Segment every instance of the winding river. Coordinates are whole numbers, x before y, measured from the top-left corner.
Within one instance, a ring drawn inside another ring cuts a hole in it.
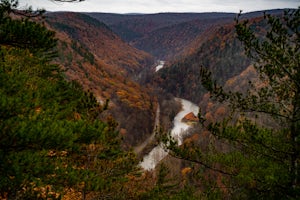
[[[175,100],[181,102],[182,106],[182,110],[176,115],[173,121],[173,127],[171,131],[171,136],[175,139],[176,139],[179,145],[181,145],[183,141],[183,137],[186,132],[190,127],[191,126],[186,123],[182,122],[182,118],[189,113],[192,112],[197,116],[197,115],[199,111],[199,107],[191,102],[187,100],[179,98],[175,98]],[[151,152],[145,156],[144,156],[143,160],[140,164],[141,167],[145,170],[150,170],[154,169],[159,162],[166,156],[167,156],[168,152],[164,150],[163,145],[164,144],[161,144],[153,148]]]

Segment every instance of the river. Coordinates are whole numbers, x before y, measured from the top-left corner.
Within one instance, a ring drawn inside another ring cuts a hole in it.
[[[158,63],[158,64],[155,68],[155,72],[156,72],[163,68],[165,63],[165,61],[163,61],[159,60]]]
[[[181,102],[182,106],[182,110],[176,115],[173,121],[173,127],[171,131],[171,136],[175,139],[176,139],[179,145],[181,145],[183,141],[183,137],[186,132],[191,126],[186,123],[182,122],[182,118],[189,113],[192,112],[197,116],[197,115],[199,111],[199,107],[191,102],[187,100],[179,98],[175,98],[175,100]],[[150,153],[144,156],[143,160],[140,164],[141,167],[145,170],[150,170],[154,169],[159,162],[166,156],[168,155],[168,152],[164,150],[163,145],[164,144],[160,144],[152,149]]]

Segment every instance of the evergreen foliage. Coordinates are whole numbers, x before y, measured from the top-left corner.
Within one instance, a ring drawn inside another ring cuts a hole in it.
[[[116,124],[112,118],[105,123],[97,119],[100,112],[105,108],[98,104],[94,96],[90,93],[86,92],[75,82],[67,82],[59,67],[50,63],[49,56],[55,53],[56,40],[53,33],[41,25],[28,19],[15,19],[10,16],[10,10],[17,8],[17,1],[10,1],[2,0],[0,6],[0,94],[0,198],[15,199],[52,199],[61,198],[66,191],[71,188],[81,193],[84,200],[89,191],[95,191],[95,195],[102,196],[116,194],[116,197],[123,192],[121,187],[115,188],[126,182],[125,175],[133,170],[136,164],[134,155],[123,151],[120,146],[120,139],[116,130]]]
[[[16,47],[29,49],[33,53],[38,53],[50,56],[54,53],[54,48],[56,44],[56,40],[54,37],[54,32],[48,30],[43,26],[30,20],[30,17],[22,17],[18,20],[14,19],[11,17],[18,18],[18,13],[15,12],[18,6],[18,1],[14,0],[1,0],[0,5],[0,44],[6,46],[12,46]],[[31,11],[25,12],[23,13],[30,13]]]
[[[259,75],[259,81],[255,83],[249,82],[249,89],[243,92],[229,91],[225,89],[212,79],[212,73],[205,68],[201,67],[202,84],[210,93],[214,100],[229,105],[235,113],[221,122],[207,124],[203,117],[202,124],[211,134],[211,145],[208,145],[208,149],[202,149],[197,146],[185,146],[178,148],[175,142],[169,141],[169,148],[174,156],[200,164],[202,172],[210,173],[215,172],[222,174],[223,179],[219,186],[225,184],[224,195],[234,199],[298,199],[300,194],[299,183],[299,154],[300,96],[300,86],[299,82],[300,72],[299,68],[300,58],[299,44],[300,28],[300,9],[287,11],[281,16],[265,15],[266,31],[263,36],[257,33],[256,27],[247,20],[241,21],[237,18],[236,30],[238,39],[244,44],[247,55],[256,63],[255,68]],[[269,124],[263,123],[267,119]]]

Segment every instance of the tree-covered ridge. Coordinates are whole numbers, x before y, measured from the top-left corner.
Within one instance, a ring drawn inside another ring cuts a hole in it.
[[[135,168],[136,162],[133,154],[125,152],[121,149],[121,139],[116,129],[116,123],[111,119],[104,123],[98,119],[99,114],[107,107],[99,105],[92,94],[83,91],[81,86],[74,82],[67,82],[64,75],[59,66],[50,63],[49,57],[44,57],[50,52],[52,56],[53,49],[56,45],[56,40],[53,33],[30,19],[12,19],[5,8],[7,1],[1,1],[0,5],[1,11],[0,30],[8,32],[13,40],[0,39],[0,131],[0,197],[6,199],[53,199],[60,198],[70,190],[74,190],[84,197],[92,191],[94,196],[121,196],[128,191],[122,191],[120,184],[127,182],[125,176]],[[25,47],[23,38],[18,38],[24,29],[28,35]],[[14,38],[15,30],[21,31]],[[35,47],[37,40],[40,47]],[[12,27],[8,29],[10,22]],[[18,29],[13,29],[14,25]]]
[[[75,80],[79,82],[85,90],[93,93],[99,102],[105,102],[109,99],[110,109],[100,115],[105,117],[110,114],[115,118],[118,123],[117,129],[122,131],[124,138],[124,145],[129,146],[137,145],[142,142],[152,133],[155,114],[157,106],[157,101],[150,88],[146,85],[138,84],[138,74],[142,71],[147,71],[151,62],[149,55],[126,44],[105,25],[86,15],[78,13],[63,12],[61,13],[51,13],[46,16],[47,25],[56,31],[56,37],[58,40],[58,56],[55,60],[65,71],[67,80]],[[144,124],[139,122],[144,120]],[[93,24],[100,24],[99,26]]]
[[[207,141],[206,146],[199,146],[199,139],[194,143],[187,143],[178,149],[174,143],[170,143],[169,147],[172,151],[173,156],[187,160],[198,165],[192,168],[198,172],[212,173],[216,173],[223,178],[221,183],[216,177],[215,189],[217,193],[221,191],[224,197],[232,199],[299,199],[299,183],[299,102],[299,38],[300,10],[288,10],[281,16],[273,16],[265,14],[263,21],[265,25],[263,30],[253,22],[237,19],[236,29],[238,38],[245,46],[246,55],[254,61],[254,67],[247,69],[247,73],[252,73],[249,80],[242,80],[248,83],[245,89],[233,90],[229,87],[225,87],[212,77],[212,73],[204,65],[200,68],[202,84],[210,93],[214,100],[231,109],[229,116],[218,121],[210,120],[205,110],[199,113],[200,122],[203,127],[202,136],[206,135]],[[206,183],[201,178],[199,182]]]
[[[99,60],[118,69],[120,72],[131,75],[138,73],[152,64],[152,59],[151,55],[144,52],[136,49],[123,41],[105,24],[87,15],[79,13],[65,12],[60,13],[47,13],[47,21],[49,25],[57,31],[64,32],[74,40],[80,43],[86,47],[90,52],[97,56]]]
[[[113,31],[123,38],[126,42],[134,41],[139,39],[150,33],[163,28],[172,27],[178,24],[182,24],[186,22],[191,22],[197,20],[211,20],[225,18],[234,18],[235,14],[233,13],[168,13],[146,14],[137,14],[133,15],[129,14],[123,14],[101,13],[86,13],[89,15],[103,22],[111,27]]]
[[[236,15],[236,13],[216,13],[212,12],[210,13],[168,13],[146,14],[122,14],[100,13],[86,13],[89,15],[108,25],[114,32],[124,40],[137,48],[145,51],[151,54],[161,60],[168,60],[173,59],[182,53],[182,51],[202,33],[209,28],[216,25],[220,26],[226,23],[231,23]],[[248,13],[244,16],[247,18],[254,18],[262,15],[262,11]],[[269,13],[276,14],[280,14],[283,10],[270,10]]]
[[[214,76],[218,81],[220,83],[225,83],[227,79],[239,74],[250,64],[250,60],[245,56],[240,42],[235,37],[234,25],[230,24],[229,25],[215,26],[201,34],[190,46],[186,48],[186,52],[183,56],[168,64],[154,75],[154,82],[166,91],[171,93],[176,96],[188,99],[194,102],[200,102],[202,95],[206,92],[201,83],[200,78],[199,80],[200,74],[199,65],[202,65],[208,68],[212,71],[214,71]]]
[[[87,13],[91,16],[109,25],[113,31],[123,39],[137,48],[147,52],[159,59],[163,60],[167,59],[171,59],[182,52],[183,49],[200,34],[209,27],[215,24],[222,24],[226,22],[231,22],[236,14],[230,13],[164,13],[152,14],[124,15],[101,13]]]

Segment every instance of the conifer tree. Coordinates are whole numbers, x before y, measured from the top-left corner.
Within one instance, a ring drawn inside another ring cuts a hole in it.
[[[59,199],[70,188],[81,193],[83,200],[91,190],[100,196],[116,195],[124,192],[121,187],[114,187],[126,182],[125,175],[132,171],[136,165],[134,154],[122,151],[120,144],[121,141],[116,130],[116,123],[111,119],[105,123],[97,119],[98,115],[104,108],[98,104],[94,96],[90,93],[86,92],[75,82],[66,82],[63,73],[57,65],[51,64],[49,59],[55,52],[56,40],[53,33],[41,25],[29,19],[11,17],[10,10],[17,8],[17,1],[2,0],[0,6],[0,122],[0,198],[11,199]]]
[[[169,148],[174,156],[200,164],[204,168],[223,174],[226,194],[231,194],[231,198],[242,199],[298,199],[300,194],[299,167],[300,101],[300,70],[299,66],[300,60],[300,9],[285,11],[284,15],[278,16],[264,15],[264,27],[266,31],[256,32],[257,23],[237,18],[236,30],[238,39],[244,44],[247,55],[255,62],[254,66],[259,75],[260,87],[249,81],[248,90],[243,92],[229,91],[225,89],[212,79],[211,74],[205,67],[201,67],[201,79],[203,85],[210,93],[214,100],[227,104],[236,113],[234,117],[230,117],[221,122],[211,123],[203,128],[209,130],[214,139],[227,145],[227,151],[223,151],[213,146],[203,152],[198,146],[178,148],[174,142],[169,142]],[[261,119],[268,119],[272,126],[261,123]],[[199,115],[203,123],[205,119]]]

